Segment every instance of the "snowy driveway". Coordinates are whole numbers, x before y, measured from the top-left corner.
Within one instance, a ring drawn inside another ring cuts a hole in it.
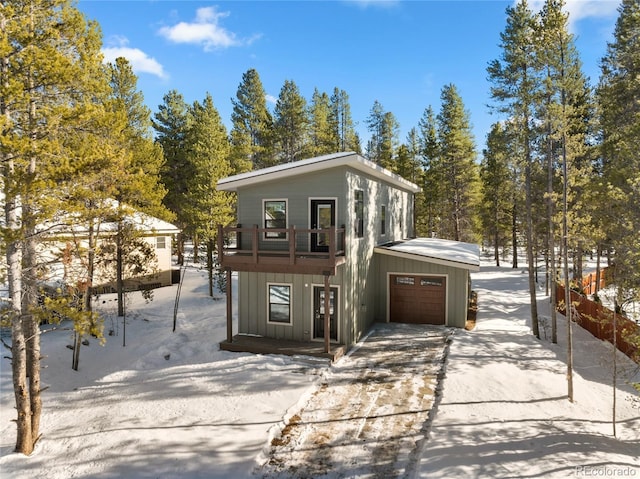
[[[442,370],[451,331],[442,327],[402,324],[378,324],[372,331],[360,347],[334,365],[308,401],[299,411],[293,411],[280,435],[273,439],[263,466],[254,472],[263,477],[401,477],[413,469],[435,398],[436,385]]]

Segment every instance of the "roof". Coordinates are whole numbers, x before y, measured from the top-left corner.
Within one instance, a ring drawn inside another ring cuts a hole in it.
[[[374,252],[413,259],[420,261],[433,263],[475,271],[480,271],[480,255],[479,246],[475,244],[454,241],[435,238],[417,238],[413,239],[376,247]]]
[[[218,190],[235,192],[242,187],[296,176],[341,166],[348,166],[373,176],[399,188],[416,193],[420,191],[420,187],[396,174],[362,157],[354,152],[340,152],[270,167],[232,176],[219,180],[217,186]]]
[[[125,212],[127,222],[133,225],[138,231],[142,232],[147,236],[159,236],[177,234],[181,231],[178,227],[168,222],[135,209],[128,206],[123,206],[123,212]],[[52,234],[65,236],[71,234],[87,234],[88,229],[84,224],[71,221],[71,216],[67,213],[62,213],[62,219],[59,224],[43,224],[40,229],[49,231]],[[105,220],[100,224],[100,232],[107,234],[111,234],[117,231],[118,227],[117,222]],[[111,209],[115,213],[118,207],[118,201],[111,199],[106,201],[104,206]]]

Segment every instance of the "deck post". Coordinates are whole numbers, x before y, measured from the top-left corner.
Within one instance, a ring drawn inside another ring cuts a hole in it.
[[[295,264],[295,260],[296,236],[295,225],[291,225],[289,228],[289,236],[288,234],[289,240],[289,264],[291,265]]]
[[[330,354],[330,291],[329,280],[330,276],[326,273],[324,276],[324,343],[325,353]]]
[[[231,269],[227,267],[226,272],[226,304],[227,326],[227,341],[231,344],[233,339],[232,316],[232,276]]]

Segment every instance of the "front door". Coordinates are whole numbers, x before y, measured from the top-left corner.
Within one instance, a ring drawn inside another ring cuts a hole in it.
[[[325,290],[323,286],[314,286],[314,310],[313,339],[320,339],[324,338],[325,301]],[[329,289],[330,317],[330,339],[337,341],[337,315],[336,313],[338,305],[338,288],[332,287]]]
[[[311,229],[328,229],[332,226],[335,226],[335,200],[319,199],[317,200],[311,200],[310,204],[311,210]],[[316,252],[328,252],[330,235],[327,233],[311,233],[311,251]]]

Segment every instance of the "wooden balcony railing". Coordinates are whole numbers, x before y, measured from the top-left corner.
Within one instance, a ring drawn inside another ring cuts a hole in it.
[[[313,229],[299,229],[294,226],[278,229],[273,228],[243,227],[239,225],[235,227],[218,227],[218,260],[221,268],[238,271],[272,272],[285,273],[335,275],[337,266],[345,262],[345,228]]]

